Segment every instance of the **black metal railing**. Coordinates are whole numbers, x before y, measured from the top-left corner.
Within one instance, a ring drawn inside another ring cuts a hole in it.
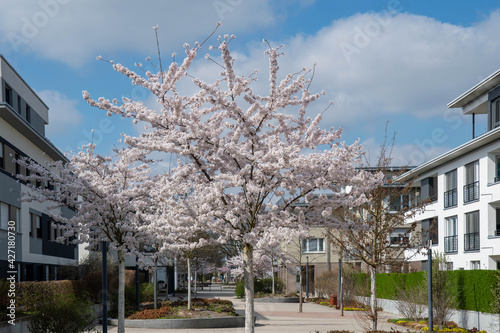
[[[494,236],[500,236],[500,229],[496,229],[495,231],[494,229]]]
[[[444,208],[453,207],[453,206],[457,206],[458,201],[457,196],[457,188],[444,192]]]
[[[474,201],[479,199],[479,180],[475,182],[471,183],[464,186],[464,203]]]
[[[477,233],[468,233],[464,235],[464,250],[466,251],[470,251],[479,250],[480,248],[480,243],[479,232],[475,232]]]
[[[458,252],[458,236],[456,235],[452,236],[450,236],[444,237],[445,254],[446,253],[454,253]]]

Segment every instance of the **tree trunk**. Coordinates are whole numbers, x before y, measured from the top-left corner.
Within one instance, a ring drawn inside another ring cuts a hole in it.
[[[299,309],[299,313],[302,313],[303,298],[303,294],[302,277],[302,266],[300,266],[299,275]]]
[[[118,328],[117,333],[125,333],[124,323],[125,317],[124,319],[125,311],[125,263],[124,252],[122,249],[117,251],[118,259],[119,278],[118,295]]]
[[[187,262],[188,276],[188,310],[192,309],[191,308],[191,265],[190,258],[187,258]]]
[[[155,260],[154,277],[154,308],[157,309],[157,288],[158,284],[157,279],[157,259],[158,261],[157,257]]]
[[[371,314],[372,326],[372,330],[376,330],[377,328],[377,321],[378,317],[377,312],[377,307],[376,286],[376,267],[371,266],[370,269],[371,285],[370,300]]]
[[[272,295],[275,295],[275,282],[274,269],[273,260],[271,260],[271,264],[272,276]]]
[[[249,244],[244,244],[243,251],[244,280],[245,294],[245,333],[254,333],[254,290],[253,267],[253,246]]]
[[[195,299],[197,296],[197,268],[195,265],[194,280],[194,289]]]

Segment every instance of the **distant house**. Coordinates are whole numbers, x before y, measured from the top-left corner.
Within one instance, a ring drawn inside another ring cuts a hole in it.
[[[448,104],[448,108],[462,108],[464,115],[472,115],[473,121],[472,140],[438,157],[415,168],[401,176],[399,180],[403,181],[416,178],[415,186],[420,187],[421,198],[432,198],[432,203],[427,206],[424,212],[407,222],[417,221],[424,230],[434,225],[435,231],[431,234],[432,250],[446,253],[449,269],[500,269],[500,70],[499,70]],[[488,121],[488,131],[476,138],[474,131],[475,114],[486,114]],[[417,256],[412,260],[414,269],[427,269],[426,256]]]
[[[45,136],[45,127],[49,121],[48,108],[44,103],[4,58],[0,54],[0,245],[2,249],[0,253],[0,278],[5,278],[15,272],[18,281],[40,281],[57,279],[57,269],[60,264],[78,263],[78,247],[68,242],[66,244],[56,243],[55,239],[61,235],[60,230],[51,227],[52,222],[46,212],[46,204],[19,202],[21,192],[29,189],[23,182],[17,181],[15,174],[27,174],[28,170],[13,161],[17,158],[28,157],[42,165],[47,161],[67,160],[64,156]],[[15,262],[9,261],[13,257],[8,257],[8,241],[12,239],[15,234]],[[8,226],[15,222],[15,231],[9,235]],[[69,209],[64,209],[64,214],[73,214]],[[36,186],[50,186],[50,184],[40,184]]]

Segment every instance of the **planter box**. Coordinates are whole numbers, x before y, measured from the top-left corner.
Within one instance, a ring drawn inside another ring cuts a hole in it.
[[[228,317],[208,318],[186,319],[125,319],[125,327],[136,328],[163,328],[167,329],[182,328],[220,328],[241,327],[245,326],[245,316],[239,316],[237,317]],[[118,326],[118,319],[108,319],[108,325]],[[256,321],[256,315],[253,320]]]

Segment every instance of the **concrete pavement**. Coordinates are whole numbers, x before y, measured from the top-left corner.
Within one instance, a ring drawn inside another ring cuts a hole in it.
[[[295,303],[263,303],[255,302],[255,309],[257,318],[255,331],[259,333],[271,333],[284,332],[291,333],[296,332],[315,333],[316,331],[323,332],[327,332],[331,330],[347,330],[355,332],[364,332],[357,319],[359,313],[345,311],[343,318],[340,314],[340,311],[332,308],[311,303],[303,303],[303,313],[298,312],[299,304]],[[157,333],[163,332],[196,333],[220,332],[243,333],[245,328],[204,329],[155,329],[133,328],[126,328],[126,333],[152,332]],[[233,290],[214,290],[215,288],[210,291],[197,292],[197,297],[208,298],[218,298],[230,300],[234,303],[234,307],[238,313],[244,314],[244,301],[235,298]],[[387,323],[387,318],[397,318],[398,315],[383,312],[379,321],[379,329],[390,331],[391,327],[397,327],[393,324]],[[108,326],[108,333],[117,333],[117,327]],[[97,329],[102,331],[102,328],[98,325]]]

